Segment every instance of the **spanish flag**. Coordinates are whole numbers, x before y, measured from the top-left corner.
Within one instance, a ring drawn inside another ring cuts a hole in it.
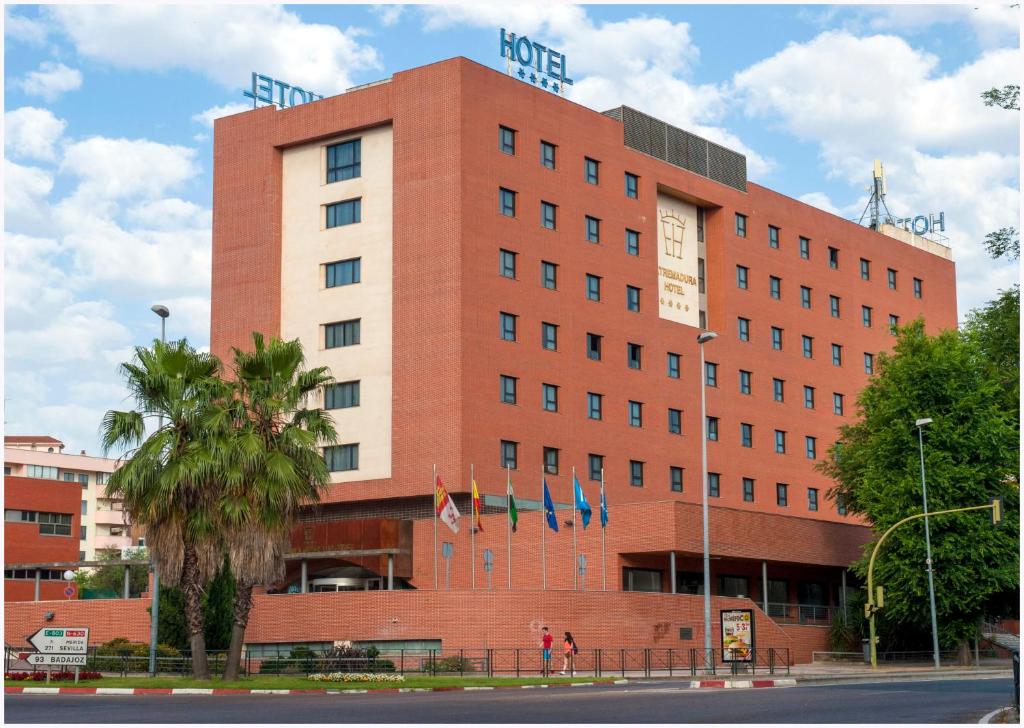
[[[473,525],[477,531],[482,531],[481,518],[481,503],[475,479],[472,482],[472,495]]]

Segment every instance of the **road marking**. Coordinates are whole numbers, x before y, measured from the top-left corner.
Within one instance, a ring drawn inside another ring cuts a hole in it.
[[[109,688],[99,687],[95,689],[95,694],[100,695],[130,695],[134,694],[134,688]]]

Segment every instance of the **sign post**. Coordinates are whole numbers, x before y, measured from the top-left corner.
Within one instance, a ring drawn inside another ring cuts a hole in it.
[[[86,665],[87,659],[89,628],[85,627],[57,628],[49,628],[43,627],[27,639],[39,652],[27,656],[30,665],[47,665],[47,683],[49,683],[52,666],[75,667],[75,684],[79,680],[79,667]]]

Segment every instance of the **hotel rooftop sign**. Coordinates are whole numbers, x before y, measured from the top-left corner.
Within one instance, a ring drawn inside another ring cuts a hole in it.
[[[533,84],[557,93],[562,93],[565,86],[572,85],[574,81],[568,76],[565,55],[523,36],[519,36],[500,28],[500,55],[508,60],[508,73]],[[513,72],[513,64],[519,65],[518,71]]]

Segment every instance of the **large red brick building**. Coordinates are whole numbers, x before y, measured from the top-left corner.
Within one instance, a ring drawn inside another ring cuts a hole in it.
[[[541,604],[554,597],[532,592],[569,590],[578,609],[597,609],[611,597],[591,590],[701,593],[701,330],[719,333],[705,346],[712,590],[717,597],[746,597],[778,624],[824,624],[845,602],[846,566],[857,557],[870,532],[826,495],[831,483],[814,468],[835,440],[838,426],[856,417],[856,397],[871,375],[874,358],[893,344],[890,326],[923,316],[930,332],[956,327],[955,270],[948,248],[892,228],[870,230],[747,181],[743,156],[624,106],[602,114],[460,57],[405,72],[334,97],[284,110],[266,107],[216,121],[214,156],[212,351],[225,358],[255,331],[302,340],[310,364],[329,366],[340,385],[323,395],[339,429],[339,446],[325,451],[334,481],[322,504],[307,512],[282,591],[385,587],[389,567],[399,586],[422,590],[445,589],[445,562],[435,556],[432,473],[435,468],[463,514],[469,514],[470,467],[484,499],[483,531],[476,535],[474,561],[467,518],[457,535],[440,524],[437,540],[453,544],[448,579],[452,606],[466,590],[513,590],[516,604]],[[409,612],[405,629],[330,627],[310,595],[278,596],[289,635],[261,628],[255,642],[294,641],[296,623],[309,639],[439,639],[450,645],[463,638]],[[584,576],[574,575],[571,503],[573,467],[594,509],[594,522],[576,532],[577,552],[588,557]],[[560,507],[561,532],[547,532],[541,574],[541,476]],[[509,569],[504,509],[509,472],[521,512]],[[686,646],[703,644],[698,599],[678,596],[680,625],[694,628]],[[520,641],[516,628],[544,615],[527,610],[506,615],[490,639]],[[372,523],[373,536],[330,538],[331,523]],[[601,467],[610,510],[603,551],[597,508]],[[644,625],[649,620],[638,594],[635,609],[609,610]],[[623,634],[624,623],[602,625],[602,635]],[[493,571],[483,570],[482,550],[491,549]],[[375,548],[373,559],[338,554]]]

